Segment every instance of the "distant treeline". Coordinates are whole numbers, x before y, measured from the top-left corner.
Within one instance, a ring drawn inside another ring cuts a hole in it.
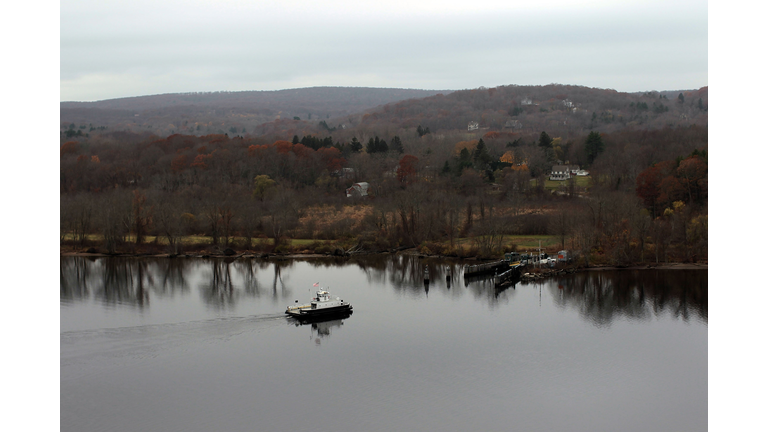
[[[682,92],[672,96],[668,92],[622,93],[612,90],[554,84],[545,86],[503,86],[450,92],[400,89],[326,88],[297,89],[272,92],[242,92],[202,94],[172,94],[83,103],[62,102],[60,121],[63,141],[69,126],[105,128],[109,131],[151,132],[161,137],[177,133],[189,135],[227,134],[276,140],[295,135],[320,135],[330,132],[340,133],[339,138],[343,140],[368,133],[405,137],[405,130],[416,136],[418,126],[436,135],[468,130],[470,123],[478,123],[474,135],[480,135],[490,130],[515,132],[524,134],[537,133],[543,130],[567,140],[595,130],[614,132],[627,127],[652,130],[672,126],[707,125],[708,88]]]
[[[148,234],[165,238],[174,252],[182,249],[181,236],[200,234],[212,236],[216,245],[252,248],[254,238],[269,237],[278,251],[284,238],[339,239],[355,242],[361,249],[382,250],[402,246],[416,246],[427,252],[451,254],[458,238],[470,238],[478,254],[492,256],[501,253],[503,234],[557,234],[563,248],[574,250],[582,263],[693,260],[706,258],[707,226],[707,127],[688,126],[647,130],[628,127],[612,133],[587,132],[566,137],[542,130],[537,133],[486,131],[478,138],[460,131],[401,135],[404,129],[356,129],[358,134],[349,138],[348,131],[334,130],[334,136],[295,135],[278,141],[263,137],[232,137],[227,134],[156,136],[126,132],[107,132],[85,139],[65,142],[60,149],[61,233],[74,235],[78,244],[86,244],[87,234],[102,234],[104,250],[113,251],[128,247],[128,239],[140,244]],[[570,180],[551,190],[544,187],[552,165],[566,160],[590,170],[592,183],[587,189]],[[368,197],[347,197],[345,190],[359,181],[369,183]]]

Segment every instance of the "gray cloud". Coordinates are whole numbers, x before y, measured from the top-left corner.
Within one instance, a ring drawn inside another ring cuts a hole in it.
[[[67,0],[61,3],[61,100],[90,100],[158,93],[229,90],[263,90],[324,85],[455,89],[512,84],[544,84],[555,82],[630,91],[693,88],[707,85],[707,2],[687,2],[686,8],[636,5],[626,9],[593,8],[545,12],[534,10],[482,10],[476,13],[422,13],[377,19],[365,15],[324,13],[314,19],[305,14],[277,8],[257,9],[234,1],[214,10],[208,3],[162,3],[158,8],[141,2],[133,8],[121,3],[114,9],[100,3],[90,5],[94,10],[78,9]]]

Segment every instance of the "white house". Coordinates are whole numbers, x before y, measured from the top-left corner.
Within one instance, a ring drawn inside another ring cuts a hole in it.
[[[550,180],[560,181],[567,180],[571,178],[571,167],[567,165],[554,165],[551,172],[550,176]]]
[[[586,176],[590,174],[587,171],[583,170],[582,171],[578,165],[554,165],[551,172],[550,176],[550,180],[559,180],[557,181],[567,180],[574,176]]]
[[[477,130],[479,127],[479,123],[474,121],[470,121],[468,124],[468,131]]]
[[[363,197],[367,196],[370,188],[369,183],[365,182],[360,182],[352,185],[350,188],[346,189],[346,197]]]

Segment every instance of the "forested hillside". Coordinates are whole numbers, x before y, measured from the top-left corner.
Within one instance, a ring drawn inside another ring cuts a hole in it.
[[[201,135],[213,133],[227,133],[231,135],[244,135],[253,132],[255,126],[278,119],[291,119],[297,118],[317,124],[320,120],[354,114],[388,103],[413,98],[421,98],[439,93],[434,91],[407,89],[348,88],[342,87],[317,87],[311,88],[285,90],[170,94],[124,98],[93,102],[61,102],[60,120],[62,131],[68,130],[71,125],[86,134],[103,130],[118,131],[149,132],[163,136],[178,133]]]
[[[467,254],[456,246],[459,238],[472,245],[472,253],[491,257],[503,253],[503,235],[557,235],[559,247],[574,250],[581,264],[706,260],[707,238],[708,172],[707,88],[689,92],[630,94],[571,86],[554,85],[539,87],[504,86],[493,89],[466,90],[391,103],[364,112],[314,121],[282,119],[262,123],[245,133],[159,135],[143,132],[65,127],[62,133],[60,182],[62,243],[86,246],[89,233],[101,236],[99,246],[109,251],[140,247],[147,235],[161,237],[171,252],[183,251],[182,236],[203,235],[211,238],[215,247],[255,248],[254,238],[270,238],[269,250],[285,250],[287,239],[331,240],[368,251],[415,246],[426,253]],[[576,165],[590,176],[557,182],[548,179],[554,164]],[[359,181],[370,184],[369,195],[347,197],[346,190]]]

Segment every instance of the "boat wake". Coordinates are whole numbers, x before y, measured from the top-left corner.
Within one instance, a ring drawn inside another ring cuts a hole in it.
[[[213,345],[226,342],[245,334],[261,333],[287,324],[284,314],[262,314],[237,317],[226,317],[185,322],[155,324],[62,332],[60,336],[60,363],[62,371],[67,370],[67,376],[73,378],[100,370],[105,370],[161,356],[171,352],[182,353],[195,350],[201,343]]]

